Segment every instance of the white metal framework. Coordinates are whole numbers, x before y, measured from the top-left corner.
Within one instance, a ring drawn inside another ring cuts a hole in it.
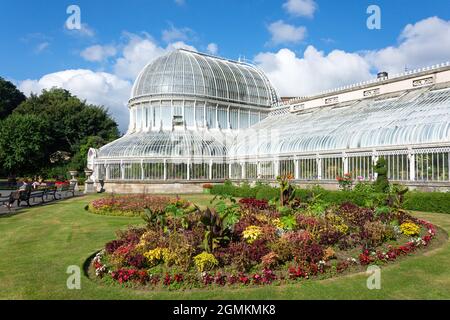
[[[335,181],[335,177],[350,172],[354,179],[371,180],[375,178],[373,167],[379,157],[384,156],[387,162],[389,179],[396,181],[440,182],[450,186],[450,67],[446,65],[443,74],[427,74],[422,70],[417,80],[412,73],[398,81],[383,79],[390,87],[384,90],[379,81],[356,87],[364,96],[353,98],[348,90],[341,95],[345,98],[339,103],[340,96],[332,91],[331,95],[309,100],[314,104],[318,100],[322,101],[318,106],[304,107],[305,98],[295,100],[293,105],[280,105],[278,96],[263,72],[251,65],[184,50],[177,50],[156,60],[145,67],[135,82],[129,104],[130,114],[130,126],[126,135],[96,151],[92,160],[96,178],[111,181],[218,181],[226,179],[245,180],[272,180],[281,174],[290,174],[300,181]]]

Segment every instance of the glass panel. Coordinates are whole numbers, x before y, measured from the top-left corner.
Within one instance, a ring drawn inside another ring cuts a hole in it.
[[[442,181],[449,182],[449,165],[450,167],[449,153],[433,153],[415,154],[415,179],[418,181]]]
[[[298,175],[300,180],[314,180],[318,178],[317,161],[316,159],[300,159],[299,162],[299,170]]]
[[[230,123],[231,129],[238,129],[239,127],[239,110],[237,109],[231,108],[230,111]]]
[[[241,164],[237,163],[232,163],[231,166],[230,178],[233,179],[241,179],[242,177],[242,168]]]
[[[152,102],[153,114],[153,126],[157,128],[159,128],[161,124],[161,108],[159,102]]]
[[[184,117],[186,125],[192,127],[190,126],[195,126],[195,117],[194,102],[192,101],[185,101],[184,113]]]
[[[219,125],[221,129],[228,129],[228,111],[226,106],[219,106],[217,112]]]
[[[145,180],[163,180],[164,178],[164,163],[143,163],[143,167],[144,177]]]
[[[228,164],[224,163],[213,163],[212,168],[212,179],[215,180],[222,180],[228,178],[228,172],[229,168]]]
[[[125,163],[123,164],[124,174],[124,180],[141,180],[141,167],[140,163]]]
[[[207,104],[206,109],[206,116],[207,124],[209,128],[216,128],[216,109],[215,105],[209,104]]]
[[[240,125],[239,128],[242,129],[248,128],[249,118],[249,112],[246,110],[241,109],[240,112],[240,122],[239,120]]]
[[[191,163],[190,166],[190,179],[193,180],[209,180],[209,164],[207,163]]]
[[[167,179],[170,180],[186,180],[187,178],[187,164],[185,163],[166,163],[167,169]]]
[[[245,178],[248,179],[256,179],[257,177],[257,163],[246,163],[245,166]]]
[[[172,125],[172,119],[171,102],[169,101],[162,101],[162,106],[161,115],[163,126],[164,127],[171,127]]]
[[[121,173],[120,164],[109,164],[108,167],[108,175],[110,180],[120,180],[121,178]]]
[[[260,163],[260,174],[258,177],[258,179],[266,179],[271,180],[275,179],[275,166],[273,162],[271,161],[263,161],[261,162]]]
[[[364,180],[369,181],[373,180],[373,171],[372,156],[361,156],[353,157],[353,156],[348,158],[348,168],[349,172],[354,180]]]
[[[197,126],[202,127],[204,127],[204,118],[205,120],[204,111],[204,103],[197,103],[195,107],[195,114],[196,122]]]
[[[281,160],[280,159],[279,164],[280,175],[284,176],[291,175],[289,176],[295,177],[295,164],[294,160]]]
[[[342,158],[338,158],[336,157],[334,158],[322,158],[322,179],[325,180],[336,180],[337,175],[338,176],[342,176],[343,174],[343,163]]]

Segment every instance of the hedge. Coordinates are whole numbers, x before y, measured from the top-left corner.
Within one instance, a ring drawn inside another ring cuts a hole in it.
[[[409,210],[442,213],[450,213],[450,193],[430,192],[425,192],[411,191],[406,194],[405,199],[405,208]],[[268,200],[279,197],[279,189],[266,184],[259,183],[253,187],[245,183],[240,186],[233,185],[230,181],[224,184],[218,185],[214,185],[210,194],[221,195],[229,195],[234,197],[264,199]],[[321,188],[314,188],[312,189],[296,189],[296,196],[303,200],[307,199],[313,194],[320,194],[320,199],[326,202],[331,203],[340,204],[346,202],[352,202],[360,206],[364,206],[367,202],[367,194],[361,192],[351,191],[332,191]],[[370,195],[375,198],[384,195],[376,193]]]
[[[430,192],[421,192],[413,191],[408,193],[407,193],[405,197],[406,201],[405,207],[409,210],[424,211],[429,212],[446,213],[450,213],[450,193]]]

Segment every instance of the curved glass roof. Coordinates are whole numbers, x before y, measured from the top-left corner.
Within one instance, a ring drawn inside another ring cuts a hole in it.
[[[205,131],[162,131],[160,132],[142,132],[126,135],[99,149],[98,158],[109,159],[120,159],[133,158],[138,159],[147,157],[156,158],[163,157],[177,159],[175,158],[208,157],[225,157],[227,154],[227,149],[225,145],[226,136],[220,137],[215,137]]]
[[[288,154],[351,149],[432,143],[450,141],[450,89],[430,91],[414,90],[403,94],[398,98],[382,100],[375,98],[354,102],[350,105],[338,105],[307,110],[299,114],[287,114],[276,116],[271,116],[242,133],[237,138],[238,143],[230,149],[230,155],[236,157],[244,156]]]
[[[133,87],[131,98],[165,95],[193,95],[211,99],[229,101],[244,104],[250,104],[262,107],[270,107],[279,100],[276,92],[263,72],[252,65],[224,59],[190,51],[179,49],[157,59],[145,67],[139,75]]]

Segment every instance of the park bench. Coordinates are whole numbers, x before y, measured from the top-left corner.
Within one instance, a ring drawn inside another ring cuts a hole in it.
[[[72,193],[73,198],[75,195],[75,184],[64,184],[57,188],[57,191],[61,200],[62,196],[62,193],[65,192],[67,197],[68,194],[71,193]]]
[[[47,188],[33,189],[27,190],[20,193],[20,196],[17,203],[19,207],[21,202],[26,202],[29,207],[31,206],[30,204],[30,200],[33,200],[33,203],[35,203],[37,199],[41,199],[40,203],[45,203],[45,200],[48,200],[49,196],[53,196],[53,200],[57,200],[56,196],[57,188],[55,187],[45,187]]]
[[[56,195],[57,191],[57,187],[55,186],[51,186],[53,187],[47,187],[45,190],[45,197],[47,201],[50,195],[51,196],[53,197],[53,200],[57,200]]]
[[[68,194],[72,194],[72,196],[75,196],[75,187],[74,183],[69,185],[55,186],[36,189],[32,189],[31,186],[27,186],[27,189],[20,192],[17,200],[17,205],[19,208],[22,202],[26,202],[27,206],[31,207],[30,199],[35,203],[36,199],[40,199],[40,203],[44,203],[49,200],[49,196],[54,198],[51,200],[57,200],[57,194],[59,195],[59,199],[61,199],[63,195],[63,192],[65,192],[66,198]],[[5,197],[0,195],[0,204],[4,205],[8,203],[10,198],[9,196]]]
[[[7,204],[8,201],[9,203],[9,196],[5,197],[4,195],[3,197],[1,193],[0,195],[0,205],[2,206],[6,204]]]
[[[35,202],[37,198],[41,199],[41,203],[45,202],[44,198],[46,194],[46,189],[42,189],[34,190],[30,187],[28,188],[24,191],[20,192],[19,197],[17,200],[17,206],[20,207],[21,202],[26,202],[29,207],[31,207],[30,200],[32,199],[34,203]]]

